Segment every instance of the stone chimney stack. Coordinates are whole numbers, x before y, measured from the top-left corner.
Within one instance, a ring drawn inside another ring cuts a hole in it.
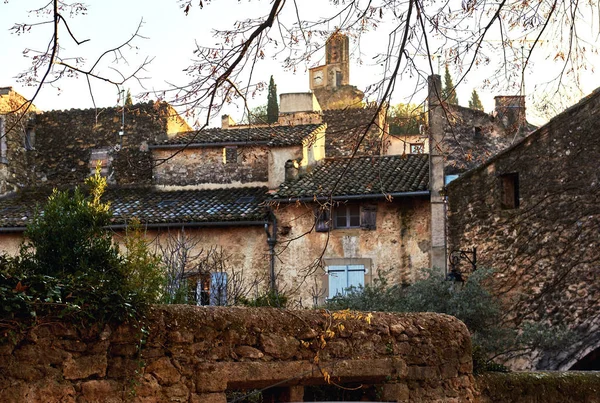
[[[495,96],[495,115],[502,123],[507,130],[509,134],[513,134],[521,128],[526,126],[526,116],[525,97],[520,95],[518,96]]]
[[[442,191],[444,187],[444,156],[446,147],[443,142],[444,136],[444,128],[446,125],[446,120],[443,108],[441,104],[442,92],[441,77],[437,75],[428,76],[428,111],[430,155],[430,181],[429,179],[430,193],[431,223],[431,257],[430,261],[431,267],[441,271],[446,272],[446,211],[445,198]]]
[[[235,122],[229,115],[225,114],[226,115],[222,115],[221,126],[222,129],[229,129],[230,127],[235,125]]]

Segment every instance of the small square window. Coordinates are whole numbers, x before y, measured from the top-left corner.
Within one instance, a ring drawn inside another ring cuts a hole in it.
[[[512,173],[508,174],[500,175],[501,197],[501,209],[514,209],[518,208],[520,203],[519,188],[519,180],[518,173]]]
[[[411,143],[410,146],[410,153],[413,154],[423,154],[424,152],[424,144],[422,143]]]

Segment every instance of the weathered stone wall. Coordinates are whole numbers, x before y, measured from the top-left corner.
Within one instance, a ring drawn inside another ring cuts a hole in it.
[[[36,166],[37,184],[45,184],[53,186],[68,185],[79,185],[90,173],[90,158],[92,150],[103,149],[110,150],[108,158],[111,162],[109,182],[119,184],[150,184],[152,176],[152,165],[151,154],[147,149],[147,144],[167,137],[168,130],[174,130],[180,126],[173,123],[173,111],[166,103],[151,103],[139,104],[126,108],[124,134],[120,136],[122,121],[121,108],[51,111],[38,115],[36,122],[36,145],[37,153]],[[182,131],[187,127],[181,126]]]
[[[446,122],[444,129],[442,148],[445,156],[445,174],[453,174],[463,172],[480,164],[510,146],[515,140],[521,137],[515,137],[514,132],[510,132],[505,129],[501,121],[484,112],[455,105],[447,105],[443,112]]]
[[[484,403],[501,402],[524,403],[540,402],[547,403],[600,403],[600,373],[594,372],[570,372],[526,372],[504,373],[489,373],[475,377],[477,386],[480,395],[479,402]]]
[[[302,401],[304,384],[324,384],[325,372],[338,384],[353,382],[381,385],[383,401],[468,402],[475,399],[470,340],[466,327],[455,318],[437,314],[372,314],[369,319],[350,314],[342,319],[324,311],[289,311],[264,308],[203,308],[188,306],[156,306],[151,312],[147,335],[143,337],[139,328],[126,326],[84,329],[80,326],[55,322],[38,324],[25,334],[0,345],[0,400],[4,402],[152,402],[175,401],[212,403],[226,403],[226,390],[276,387],[264,391],[265,401]]]
[[[173,156],[173,149],[153,149],[153,156],[155,163],[153,175],[155,185],[182,186],[209,184],[251,186],[259,186],[268,184],[269,155],[267,146],[245,146],[236,148],[238,162],[226,163],[223,154],[223,147],[190,147]]]
[[[597,167],[600,156],[600,138],[598,134],[600,94],[596,92],[585,100],[555,118],[515,147],[493,159],[490,163],[468,173],[449,185],[449,236],[450,250],[477,247],[478,266],[493,268],[496,272],[494,284],[495,290],[508,303],[507,318],[517,323],[530,319],[557,325],[568,326],[578,337],[570,348],[562,352],[539,356],[535,365],[540,369],[569,369],[584,351],[600,347],[600,285],[597,280],[600,263],[600,172]],[[505,210],[502,205],[504,174],[518,174],[517,189],[519,206]]]
[[[318,208],[314,203],[302,204],[280,204],[274,209],[279,228],[277,270],[281,283],[285,285],[287,291],[292,293],[294,300],[304,307],[312,307],[315,302],[323,303],[326,296],[328,278],[323,268],[314,265],[321,257],[325,263],[334,259],[363,259],[368,271],[364,277],[367,283],[378,275],[379,271],[389,272],[390,282],[407,283],[414,281],[418,270],[430,266],[429,203],[427,198],[414,198],[398,198],[391,202],[381,201],[373,202],[376,206],[376,229],[368,230],[359,228],[347,229],[332,229],[328,232],[314,232],[315,217],[314,209]]]

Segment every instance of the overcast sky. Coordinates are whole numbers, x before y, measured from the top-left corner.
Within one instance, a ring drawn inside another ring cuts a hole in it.
[[[88,63],[96,59],[105,50],[117,46],[129,38],[143,19],[140,34],[148,39],[135,39],[133,48],[125,53],[129,64],[117,67],[124,73],[136,67],[147,57],[153,59],[142,76],[148,78],[142,82],[146,89],[162,90],[170,84],[184,84],[188,79],[182,70],[189,65],[196,42],[207,44],[214,42],[210,31],[215,28],[230,28],[236,20],[267,14],[271,2],[252,0],[214,0],[200,9],[197,1],[187,17],[176,0],[90,0],[87,14],[67,19],[77,40],[90,39],[85,44],[78,46],[62,31],[61,43],[65,48],[61,54],[84,57]],[[11,33],[10,28],[18,22],[37,23],[47,20],[48,16],[39,17],[26,11],[45,5],[47,1],[28,0],[11,0],[0,3],[0,41],[1,45],[0,86],[11,86],[26,97],[32,97],[34,89],[18,82],[14,77],[28,68],[35,50],[43,50],[48,43],[52,28],[50,24],[35,26],[28,32],[20,34]],[[44,88],[35,103],[41,110],[93,107],[86,80],[81,78],[62,80],[51,87]],[[387,43],[387,32],[380,30],[369,33],[354,55],[351,67],[351,83],[363,91],[379,73],[378,67],[369,57],[369,52],[379,48]],[[255,72],[256,79],[267,81],[272,73],[275,77],[279,93],[308,91],[308,73],[304,65],[298,66],[297,72],[283,71],[279,62],[268,57]],[[493,96],[502,94],[501,88],[490,92],[480,87],[487,71],[483,68],[475,71],[458,89],[459,102],[466,107],[473,87],[478,90],[486,111],[493,110]],[[112,86],[92,80],[94,98],[98,106],[115,106],[118,101],[118,91]],[[536,91],[551,70],[542,63],[553,61],[539,59],[534,71],[528,71],[526,82],[528,94]],[[315,14],[328,12],[325,0],[302,0],[301,12]],[[589,93],[600,83],[595,78],[594,72],[590,70],[582,81],[584,92]],[[403,83],[394,102],[406,102],[405,96],[413,91],[410,83]],[[113,75],[110,56],[99,72],[108,75]],[[252,107],[266,103],[266,91],[250,102]],[[144,90],[137,82],[131,82],[125,85],[134,94]],[[237,119],[241,118],[242,110],[232,106],[226,111]],[[535,117],[535,111],[528,110],[529,118],[539,124],[544,118]],[[362,64],[357,64],[358,52],[363,52]],[[322,59],[312,59],[312,65],[322,64]],[[413,102],[421,102],[424,94],[417,97]],[[593,39],[595,33],[592,25],[589,33]]]

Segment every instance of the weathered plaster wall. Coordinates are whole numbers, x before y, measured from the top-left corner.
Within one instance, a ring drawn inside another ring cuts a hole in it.
[[[202,252],[204,257],[213,247],[222,250],[225,258],[223,267],[217,269],[227,272],[229,280],[234,281],[236,286],[244,286],[248,293],[246,297],[252,299],[264,293],[268,286],[269,265],[268,254],[268,246],[266,240],[266,234],[262,226],[242,226],[238,227],[218,227],[186,228],[182,234],[179,228],[155,230],[148,230],[146,236],[153,246],[166,246],[176,238],[180,243],[183,238],[187,246],[195,246],[190,250],[191,256]],[[188,271],[197,271],[197,267],[187,267]],[[232,300],[227,303],[234,304]]]
[[[303,401],[303,384],[325,384],[322,371],[326,371],[336,383],[358,382],[380,385],[383,401],[474,402],[476,393],[472,373],[471,344],[467,328],[455,318],[437,314],[393,314],[373,313],[370,321],[354,317],[333,319],[328,312],[312,310],[289,311],[266,308],[204,308],[171,305],[154,307],[150,315],[147,335],[143,338],[139,328],[127,325],[86,329],[66,323],[39,323],[23,335],[19,335],[0,345],[0,401],[7,402],[51,403],[58,402],[154,402],[175,401],[213,403],[226,403],[226,390],[276,387],[264,391],[265,401]]]
[[[303,158],[303,149],[297,146],[293,147],[284,147],[270,148],[269,151],[268,168],[269,174],[268,176],[269,180],[268,187],[271,189],[276,189],[285,179],[285,165],[288,160],[295,160]]]
[[[449,249],[465,249],[477,247],[477,259],[480,267],[489,267],[496,270],[494,285],[496,293],[503,297],[508,305],[506,316],[518,323],[527,319],[567,326],[577,334],[578,338],[570,348],[558,353],[538,356],[532,363],[541,369],[569,369],[583,352],[600,346],[600,285],[597,280],[600,263],[600,172],[597,167],[600,156],[600,138],[598,134],[600,96],[596,92],[587,99],[558,116],[513,149],[500,155],[490,163],[463,176],[449,185]],[[501,202],[503,189],[502,174],[518,174],[519,207],[512,209],[502,209]]]
[[[315,212],[316,204],[280,204],[275,210],[279,227],[278,259],[276,263],[276,268],[281,282],[301,306],[312,307],[316,298],[318,303],[323,303],[326,293],[327,277],[323,268],[315,266],[316,261],[321,258],[325,260],[345,258],[366,259],[371,268],[365,277],[367,282],[377,276],[378,270],[389,271],[389,277],[391,282],[406,283],[413,281],[419,269],[429,267],[430,240],[429,229],[429,203],[427,199],[419,198],[396,198],[392,203],[383,201],[376,202],[377,207],[376,230],[359,229],[332,229],[328,232],[314,232]]]
[[[223,147],[190,147],[175,155],[172,149],[156,149],[152,150],[154,161],[156,161],[153,172],[154,183],[158,185],[183,186],[209,184],[215,184],[233,186],[255,186],[266,185],[268,181],[269,155],[267,147],[253,146],[239,146],[237,150],[237,162],[225,163],[223,153]]]
[[[124,135],[120,137],[122,114],[119,108],[54,111],[38,114],[36,122],[36,147],[38,155],[36,162],[37,184],[44,184],[53,186],[68,185],[79,185],[90,173],[90,156],[93,149],[110,149],[109,158],[111,162],[109,182],[119,184],[150,184],[152,176],[152,163],[150,153],[147,149],[147,143],[166,137],[169,129],[168,122],[172,120],[171,109],[166,103],[147,103],[134,105],[126,109]]]
[[[7,233],[0,233],[0,254],[5,253],[12,256],[16,255],[19,251],[20,246],[23,240],[22,232],[9,232]]]

